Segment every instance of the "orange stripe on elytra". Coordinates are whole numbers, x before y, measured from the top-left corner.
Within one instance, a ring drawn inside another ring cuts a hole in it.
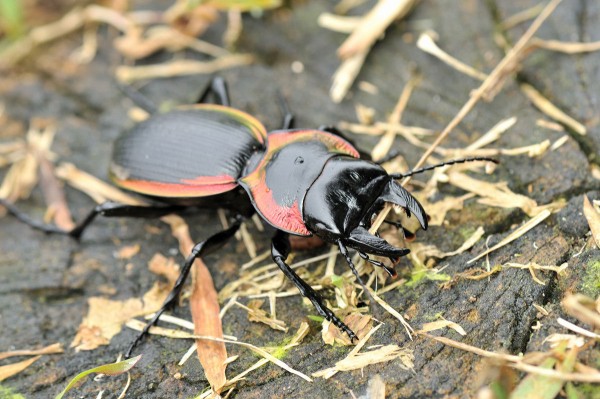
[[[139,180],[119,180],[115,179],[114,183],[121,187],[141,194],[150,195],[161,197],[183,198],[200,197],[214,195],[226,192],[234,189],[238,184],[234,181],[229,183],[219,184],[196,184],[198,185],[182,184],[164,183]]]

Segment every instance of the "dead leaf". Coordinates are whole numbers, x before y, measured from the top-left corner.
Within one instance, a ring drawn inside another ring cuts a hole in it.
[[[64,349],[62,348],[62,344],[58,343],[53,344],[43,348],[32,350],[17,350],[4,352],[0,353],[0,360],[16,356],[27,356],[49,354],[54,354],[63,353]]]
[[[126,321],[132,318],[155,312],[160,308],[171,288],[163,284],[155,283],[153,287],[146,293],[142,299],[138,298],[133,298],[122,301],[115,300],[99,297],[93,297],[88,299],[88,304],[89,308],[88,313],[80,325],[77,333],[71,344],[76,350],[92,350],[102,345],[108,345],[112,337],[120,332]]]
[[[41,357],[41,354],[30,359],[2,366],[0,366],[0,382],[6,379],[19,373],[24,370],[36,361]]]
[[[583,212],[585,216],[591,231],[593,237],[597,247],[600,248],[600,213],[596,207],[592,205],[587,196],[588,195],[584,195],[583,204]]]
[[[262,323],[267,325],[273,329],[281,331],[287,332],[288,329],[285,322],[281,320],[276,319],[261,308],[264,303],[264,300],[252,300],[245,306],[236,301],[236,305],[241,307],[248,311],[248,317],[249,321]]]
[[[117,253],[116,256],[118,259],[122,259],[125,260],[130,259],[139,253],[139,252],[141,248],[140,244],[134,244],[136,245],[131,245],[122,247]]]
[[[148,267],[151,272],[155,274],[160,275],[166,278],[171,286],[174,286],[180,274],[180,268],[173,258],[167,258],[160,253],[156,253],[151,259],[148,263]]]
[[[344,317],[343,322],[354,332],[360,340],[372,329],[372,317],[368,315],[363,315],[359,313],[354,313]],[[328,321],[324,319],[322,330],[322,338],[325,343],[329,345],[340,344],[338,345],[348,346],[353,345],[347,334],[334,326]]]

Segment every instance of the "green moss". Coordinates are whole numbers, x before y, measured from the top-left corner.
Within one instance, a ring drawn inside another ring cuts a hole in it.
[[[596,399],[600,399],[600,386],[596,384],[576,384],[568,383],[567,391],[569,398],[577,398]]]
[[[7,399],[24,399],[26,398],[22,395],[17,393],[15,393],[10,388],[0,385],[0,398]]]
[[[600,261],[598,260],[586,265],[584,273],[585,273],[582,279],[581,288],[581,292],[593,298],[599,297],[600,293]]]
[[[463,242],[465,241],[473,235],[477,229],[477,228],[471,225],[465,225],[458,228],[457,232],[459,233],[462,238]]]
[[[432,281],[448,281],[452,278],[448,275],[443,273],[438,273],[430,269],[422,268],[423,269],[415,270],[411,275],[411,279],[405,284],[402,286],[409,288],[413,288],[423,281],[427,280]]]

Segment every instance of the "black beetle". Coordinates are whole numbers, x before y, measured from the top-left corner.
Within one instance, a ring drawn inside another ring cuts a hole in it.
[[[184,265],[176,285],[161,308],[128,350],[127,356],[164,311],[175,303],[194,260],[219,248],[235,234],[244,219],[256,212],[277,230],[272,241],[272,258],[282,271],[313,304],[320,315],[330,321],[354,340],[357,335],[324,305],[322,298],[290,268],[286,261],[290,251],[289,234],[304,236],[316,235],[325,241],[337,245],[357,278],[361,282],[347,249],[354,249],[365,259],[393,274],[393,269],[369,258],[368,254],[390,258],[392,262],[409,253],[409,249],[396,247],[368,231],[373,218],[387,202],[402,207],[409,216],[414,214],[423,229],[427,229],[427,215],[419,202],[395,180],[439,166],[474,160],[496,161],[488,158],[471,158],[452,161],[402,174],[388,174],[379,164],[360,158],[357,149],[334,128],[322,128],[318,130],[292,129],[293,117],[282,100],[285,113],[282,129],[268,133],[263,125],[251,115],[231,107],[225,81],[215,77],[195,105],[180,107],[167,113],[153,115],[116,141],[109,172],[112,181],[118,186],[152,198],[156,204],[152,206],[135,206],[108,202],[97,206],[73,229],[68,231],[33,221],[5,200],[0,199],[0,203],[21,220],[35,228],[51,233],[62,233],[78,238],[97,215],[109,217],[158,217],[192,206],[224,207],[234,212],[233,222],[230,227],[195,245]],[[144,99],[129,91],[129,95],[143,104]],[[204,103],[212,93],[217,104]],[[146,110],[155,111],[151,106],[145,103]]]

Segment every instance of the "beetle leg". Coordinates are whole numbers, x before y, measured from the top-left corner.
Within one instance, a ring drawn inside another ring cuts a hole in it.
[[[0,198],[0,205],[4,206],[13,215],[22,222],[35,229],[48,233],[61,234],[68,235],[78,240],[84,231],[98,215],[106,217],[123,217],[146,218],[156,218],[172,213],[184,207],[172,205],[152,206],[143,206],[127,205],[109,201],[102,203],[91,210],[86,217],[71,230],[64,230],[55,226],[36,221],[31,218],[5,199]]]
[[[371,296],[370,291],[366,286],[360,277],[360,276],[352,260],[347,248],[342,242],[343,241],[339,240],[337,241],[340,252],[345,258],[351,270],[355,276],[357,280],[365,292],[370,296]],[[367,258],[368,260],[368,255]]]
[[[156,324],[158,320],[164,311],[174,306],[188,276],[194,261],[198,258],[209,254],[221,248],[239,229],[241,225],[241,218],[237,218],[235,222],[227,229],[219,232],[211,236],[205,240],[195,245],[186,260],[182,268],[179,276],[173,288],[163,303],[161,307],[150,320],[128,349],[125,355],[126,358],[129,358],[133,350],[148,332],[151,327]]]
[[[230,106],[230,101],[228,89],[226,81],[222,77],[216,76],[211,79],[211,80],[198,99],[196,103],[203,103],[207,102],[208,96],[213,93],[216,103],[225,106]]]
[[[357,337],[353,331],[345,324],[328,308],[324,305],[321,296],[307,283],[299,277],[289,265],[285,262],[291,250],[288,234],[278,230],[272,240],[272,256],[273,260],[278,266],[287,278],[290,279],[299,290],[301,295],[309,299],[317,310],[318,314],[322,316],[348,335],[353,342]]]
[[[136,89],[129,85],[117,83],[117,85],[121,92],[126,95],[129,99],[133,101],[135,105],[144,110],[150,114],[157,114],[159,111],[156,105],[147,97]]]
[[[292,113],[286,100],[282,93],[278,89],[277,93],[278,101],[282,114],[283,114],[282,125],[281,130],[288,130],[294,128],[295,122],[295,117],[293,113]]]

